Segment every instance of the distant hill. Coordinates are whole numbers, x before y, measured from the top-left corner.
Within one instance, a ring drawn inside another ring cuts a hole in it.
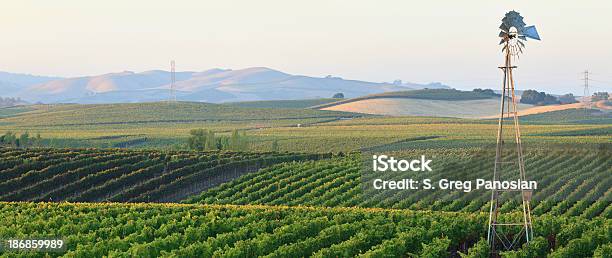
[[[373,94],[355,98],[340,100],[336,102],[328,103],[313,107],[320,109],[348,103],[374,99],[422,99],[435,100],[456,101],[475,100],[497,98],[498,96],[486,94],[481,92],[467,91],[462,91],[454,89],[445,89],[442,88],[438,89],[425,89],[406,91],[388,92],[377,94]]]
[[[287,100],[328,98],[340,92],[348,98],[393,91],[402,91],[426,88],[449,88],[439,83],[424,84],[406,83],[381,83],[353,80],[349,80],[331,76],[321,77],[313,77],[289,74],[263,67],[254,67],[240,70],[218,69],[213,69],[201,72],[177,72],[175,88],[178,100],[216,103],[271,100]],[[170,78],[170,73],[166,71],[155,70],[138,73],[128,71],[92,76],[69,78],[32,77],[28,80],[11,80],[21,82],[0,85],[0,91],[9,92],[6,96],[19,97],[31,102],[58,103],[100,103],[145,102],[165,100],[169,98]]]
[[[477,118],[496,115],[499,111],[499,97],[480,92],[468,91],[463,91],[452,89],[423,89],[417,90],[376,94],[324,104],[312,108],[317,109],[383,115],[404,116],[402,115],[417,116],[457,117],[462,118]],[[531,105],[520,104],[518,109],[526,109],[531,107]]]
[[[32,85],[44,83],[56,80],[62,79],[63,78],[56,77],[38,76],[26,74],[13,73],[3,72],[0,71],[0,95],[4,97],[9,97]]]

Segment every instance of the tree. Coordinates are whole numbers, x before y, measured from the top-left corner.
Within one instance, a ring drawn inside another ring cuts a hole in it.
[[[229,147],[231,150],[238,151],[244,151],[248,149],[248,139],[245,131],[241,135],[239,131],[240,130],[234,129],[231,136],[230,135],[229,143]]]
[[[25,102],[19,98],[14,98],[8,97],[4,98],[0,97],[0,107],[7,107],[14,106],[22,104],[25,104]]]
[[[21,147],[28,147],[30,144],[30,139],[29,134],[26,130],[26,132],[20,135],[19,139],[19,143]]]
[[[240,137],[238,131],[239,130],[234,129],[232,132],[232,133],[229,140],[229,148],[233,150],[238,150],[240,143],[239,145]]]
[[[565,94],[559,97],[559,102],[562,104],[570,104],[575,103],[577,102],[573,94],[571,93],[567,93],[569,94]]]
[[[204,129],[192,129],[190,132],[190,136],[188,139],[188,145],[190,149],[194,150],[201,151],[205,149],[207,135]]]
[[[279,148],[278,144],[278,140],[275,139],[272,143],[272,151],[277,152]]]
[[[343,93],[337,93],[335,94],[334,94],[332,98],[341,98],[341,99],[345,97]]]
[[[556,97],[549,94],[545,94],[541,105],[546,105],[557,104],[561,103],[559,101]]]
[[[209,130],[207,133],[207,135],[205,141],[205,149],[208,150],[213,150],[217,148],[217,143],[215,137],[215,135],[213,131]]]
[[[609,99],[609,95],[608,92],[597,92],[595,93],[594,93],[591,99],[592,99],[592,101],[608,100]]]
[[[9,131],[4,134],[4,135],[0,136],[0,145],[6,145],[16,147],[20,147],[26,145],[30,142],[30,135],[26,132],[17,137],[17,134],[14,133],[10,131]]]
[[[35,138],[34,139],[35,145],[39,147],[42,145],[42,139],[40,133],[37,133]]]
[[[498,96],[498,94],[497,94],[491,89],[485,89],[475,88],[477,89],[473,89],[473,93],[474,92],[480,93],[493,96]]]
[[[240,138],[240,149],[241,151],[245,151],[248,150],[248,138],[246,134],[246,130],[245,132],[244,130]]]
[[[536,105],[545,105],[558,104],[560,103],[558,99],[554,96],[553,96],[544,92],[538,92],[534,90],[527,90],[523,92],[523,93],[520,100],[520,103]]]

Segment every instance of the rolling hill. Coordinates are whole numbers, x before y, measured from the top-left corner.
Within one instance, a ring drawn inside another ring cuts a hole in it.
[[[312,107],[321,110],[340,111],[381,115],[404,116],[427,116],[448,117],[471,118],[478,118],[486,116],[492,116],[498,113],[499,107],[499,96],[486,94],[481,92],[463,91],[452,89],[420,89],[422,90],[402,91],[368,95],[361,97],[343,100]],[[519,109],[525,109],[531,107],[531,105],[519,104]]]
[[[45,83],[56,80],[63,79],[58,77],[38,76],[26,74],[12,73],[4,72],[0,71],[0,97],[4,97],[11,96],[17,93],[23,89],[32,85],[40,84]]]
[[[322,98],[320,99],[315,99],[293,100],[282,100],[260,101],[254,101],[236,102],[226,103],[226,105],[241,107],[250,108],[294,108],[303,109],[308,108],[314,106],[321,105],[338,101],[341,99],[327,98]]]
[[[177,99],[183,101],[193,101],[214,103],[248,101],[275,100],[287,100],[327,98],[340,91],[349,98],[378,93],[425,88],[448,88],[440,83],[422,84],[394,82],[396,83],[379,83],[345,79],[330,76],[322,77],[313,77],[289,74],[279,71],[262,67],[254,67],[239,70],[221,69],[212,69],[201,72],[177,72],[175,86]],[[33,77],[28,81],[18,81],[21,83],[2,83],[2,77],[0,73],[0,90],[6,92],[6,96],[19,97],[31,102],[97,104],[95,103],[149,102],[169,99],[170,73],[166,71],[155,70],[137,73],[129,71],[91,76],[68,78],[52,78],[42,77],[37,80]]]
[[[16,107],[6,109],[5,113],[13,115],[0,119],[0,124],[20,126],[45,126],[102,125],[118,125],[156,123],[185,123],[215,121],[238,121],[278,120],[347,118],[362,116],[358,114],[343,112],[306,109],[282,108],[275,109],[267,108],[250,108],[228,105],[193,102],[179,102],[175,103],[157,102],[145,103],[99,104],[72,104],[38,105],[30,106],[26,109]]]

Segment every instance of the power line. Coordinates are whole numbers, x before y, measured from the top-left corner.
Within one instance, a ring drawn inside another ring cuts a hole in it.
[[[170,63],[171,67],[171,72],[170,70],[171,76],[170,93],[169,102],[176,102],[175,83],[175,61],[173,60],[172,59]]]

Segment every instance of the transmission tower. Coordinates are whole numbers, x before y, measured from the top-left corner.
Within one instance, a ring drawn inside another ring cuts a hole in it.
[[[518,12],[512,11],[506,14],[500,27],[502,31],[499,35],[502,39],[505,62],[503,66],[499,67],[503,72],[503,83],[497,134],[496,146],[493,176],[493,181],[517,180],[526,181],[525,168],[518,115],[517,100],[515,93],[515,85],[513,75],[513,69],[517,67],[512,65],[513,58],[523,51],[524,43],[520,41],[529,38],[539,40],[539,36],[534,26],[525,26],[523,19]],[[500,251],[516,249],[522,243],[529,243],[533,237],[533,231],[530,207],[531,189],[524,189],[521,183],[519,189],[492,189],[491,197],[487,239],[490,245],[492,256],[497,257]],[[505,217],[501,214],[507,212],[500,209],[505,203],[513,201],[512,192],[520,194],[520,208],[522,215],[522,221],[511,220],[509,216]],[[504,146],[513,140],[505,141],[504,128],[509,127],[510,135],[514,134],[514,150]]]
[[[175,61],[173,60],[172,59],[170,63],[171,69],[171,76],[170,93],[169,102],[176,102],[175,82]]]
[[[589,109],[591,109],[591,98],[589,88],[589,72],[590,71],[586,70],[584,72],[584,83],[583,102],[585,112]]]

